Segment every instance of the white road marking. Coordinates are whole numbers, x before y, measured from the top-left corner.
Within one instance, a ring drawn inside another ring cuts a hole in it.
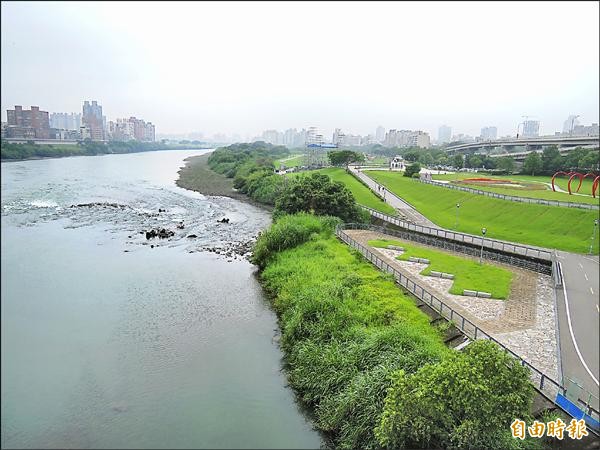
[[[598,260],[584,256],[582,257],[593,262],[597,264],[600,264],[600,262]]]
[[[590,291],[592,294],[593,296],[594,294],[594,292],[592,288],[590,286]]]
[[[577,354],[582,364],[590,376],[596,384],[600,386],[600,384],[588,367],[583,358],[577,344],[574,334],[571,321],[567,294],[566,289],[566,284],[563,278],[563,294],[564,292],[566,310],[569,329],[572,340]],[[559,262],[560,267],[562,273],[562,263]]]
[[[582,269],[583,269],[583,265],[580,263],[578,263],[579,267]]]
[[[586,281],[588,281],[588,277],[586,273],[584,273],[584,278],[585,276]]]
[[[600,313],[600,309],[597,303],[596,307],[598,312]]]

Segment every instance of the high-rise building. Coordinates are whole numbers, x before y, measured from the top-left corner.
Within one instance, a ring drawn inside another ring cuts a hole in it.
[[[14,110],[7,110],[7,120],[6,137],[27,138],[50,139],[50,129],[48,112],[40,110],[38,106],[31,106],[31,110],[23,110],[22,106],[16,105]]]
[[[340,128],[336,128],[334,131],[332,139],[332,143],[335,145],[344,145],[345,143],[345,136],[343,132],[342,132]]]
[[[383,143],[385,139],[385,128],[382,126],[378,126],[376,129],[375,138],[378,143]]]
[[[540,123],[539,121],[531,120],[527,120],[523,122],[523,127],[522,136],[525,137],[535,137],[539,136],[539,127]]]
[[[412,147],[430,148],[430,137],[428,133],[422,131],[402,130],[390,129],[387,134],[383,144],[388,147]]]
[[[579,116],[573,115],[569,115],[569,117],[565,121],[563,125],[563,133],[568,134],[572,132],[574,128],[580,124],[577,118]]]
[[[128,118],[117,118],[116,122],[108,121],[107,126],[107,137],[112,140],[120,141],[139,140],[137,141],[154,142],[155,140],[155,126],[150,122],[146,122],[142,119],[138,119],[134,117]]]
[[[487,127],[483,127],[481,130],[480,138],[483,140],[493,140],[497,139],[497,127],[493,126],[489,126]]]
[[[600,134],[599,123],[593,123],[589,126],[579,125],[575,126],[572,132],[572,136],[599,136]]]
[[[91,103],[88,101],[84,101],[82,119],[82,125],[89,130],[90,139],[94,141],[102,141],[105,137],[104,129],[105,129],[103,114],[102,113],[102,106],[98,104],[96,100]]]
[[[50,127],[52,128],[66,130],[78,130],[81,126],[81,119],[82,115],[79,113],[50,113],[49,117]]]
[[[439,127],[438,132],[438,143],[440,144],[449,143],[451,139],[452,132],[452,128],[446,125],[443,125]]]

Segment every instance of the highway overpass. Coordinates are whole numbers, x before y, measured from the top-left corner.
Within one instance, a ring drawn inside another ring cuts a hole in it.
[[[591,146],[596,147],[600,146],[600,136],[579,136],[569,137],[547,136],[549,137],[513,138],[499,139],[467,143],[450,146],[445,149],[448,154],[467,153],[486,150],[491,150],[497,148],[501,148],[507,151],[516,147],[525,147],[525,153],[535,150],[541,150],[545,147],[555,145],[561,149],[568,149],[578,147]]]

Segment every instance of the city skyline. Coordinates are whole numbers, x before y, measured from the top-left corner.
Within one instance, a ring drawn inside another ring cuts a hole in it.
[[[98,98],[113,117],[126,117],[132,109],[144,117],[153,117],[159,133],[187,133],[257,135],[264,130],[319,125],[328,136],[338,127],[363,135],[372,133],[379,125],[425,131],[436,137],[439,125],[449,123],[456,132],[477,136],[482,126],[495,125],[500,136],[515,133],[522,116],[532,116],[541,123],[540,135],[560,131],[567,116],[578,115],[581,123],[598,123],[598,3],[568,2],[540,5],[534,2],[473,4],[363,3],[236,4],[236,8],[214,3],[150,3],[141,9],[130,3],[66,3],[2,3],[2,121],[7,108],[16,104],[39,105],[49,111],[77,112],[80,98]],[[491,15],[500,23],[510,24],[511,33],[490,33],[486,23]],[[522,51],[526,42],[543,42],[533,53]],[[557,64],[548,69],[547,60],[577,61],[577,65]],[[398,28],[398,17],[421,17],[425,20],[407,20]],[[444,35],[444,52],[439,52],[440,41],[434,35]],[[39,84],[39,73],[44,73],[44,87]]]

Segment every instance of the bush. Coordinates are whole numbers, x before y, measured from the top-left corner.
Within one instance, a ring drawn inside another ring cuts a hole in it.
[[[331,217],[319,217],[306,213],[302,213],[291,216],[282,216],[266,231],[261,234],[255,245],[253,253],[252,262],[263,269],[272,256],[277,252],[294,247],[308,240],[313,233],[331,233],[339,220]]]
[[[302,176],[290,181],[276,201],[274,214],[275,218],[284,214],[294,214],[300,212],[307,212],[318,215],[325,215],[336,216],[346,222],[355,222],[362,221],[366,216],[361,213],[361,209],[357,204],[352,193],[343,183],[331,180],[329,176],[318,173],[313,173],[309,176]]]
[[[421,165],[416,162],[405,168],[404,176],[410,178],[414,176],[414,173],[418,175],[421,169]]]
[[[510,424],[516,418],[529,419],[534,393],[528,369],[520,365],[518,361],[505,354],[493,342],[478,340],[469,345],[462,353],[456,352],[438,364],[427,364],[412,375],[400,370],[394,377],[393,385],[386,399],[381,422],[376,431],[380,444],[386,448],[421,447],[504,449],[510,437]]]

